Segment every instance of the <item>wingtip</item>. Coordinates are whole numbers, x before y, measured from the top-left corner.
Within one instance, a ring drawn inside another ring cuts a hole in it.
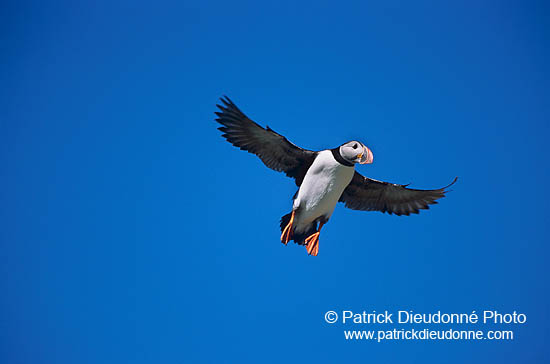
[[[220,96],[220,100],[223,101],[221,102],[227,106],[234,106],[234,104],[230,98],[227,95],[223,94],[221,98]]]
[[[447,192],[451,191],[449,190],[447,190],[446,189],[450,187],[456,183],[458,179],[458,176],[456,176],[454,180],[448,185],[442,188],[443,191],[444,189],[446,193]]]

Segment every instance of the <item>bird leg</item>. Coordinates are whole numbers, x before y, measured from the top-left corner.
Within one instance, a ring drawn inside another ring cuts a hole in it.
[[[294,209],[291,214],[291,217],[289,222],[284,229],[281,235],[281,242],[286,245],[291,239],[292,229],[293,222],[295,214],[295,213]]]
[[[309,255],[317,256],[319,249],[319,239],[320,231],[322,227],[324,224],[324,222],[320,222],[318,231],[311,235],[305,239],[305,244]]]

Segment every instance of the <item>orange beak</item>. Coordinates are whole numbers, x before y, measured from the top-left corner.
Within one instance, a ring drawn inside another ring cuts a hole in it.
[[[365,146],[364,148],[363,146],[363,152],[361,153],[357,156],[360,160],[359,163],[362,164],[368,164],[373,163],[373,154],[370,149]]]

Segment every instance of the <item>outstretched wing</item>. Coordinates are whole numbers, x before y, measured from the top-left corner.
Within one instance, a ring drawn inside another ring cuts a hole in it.
[[[223,105],[215,105],[222,111],[214,113],[219,117],[215,120],[223,125],[217,129],[224,133],[222,136],[235,146],[241,149],[257,155],[267,167],[275,170],[284,172],[286,175],[295,179],[297,186],[300,186],[307,171],[318,153],[312,151],[303,149],[290,142],[283,136],[277,133],[268,127],[264,128],[250,119],[242,112],[237,107],[226,95],[225,97],[220,99]]]
[[[429,209],[429,204],[437,204],[436,200],[445,196],[446,189],[456,182],[457,178],[449,185],[440,189],[428,190],[409,189],[404,185],[395,184],[379,181],[365,177],[356,171],[353,178],[342,194],[339,201],[344,202],[346,207],[356,210],[388,212],[390,214],[403,215],[418,214],[420,209]]]

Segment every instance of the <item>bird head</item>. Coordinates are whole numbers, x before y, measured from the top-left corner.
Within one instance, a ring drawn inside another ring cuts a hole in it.
[[[362,143],[358,141],[350,141],[340,146],[339,149],[340,154],[345,160],[351,162],[349,163],[369,164],[373,162],[373,155],[370,149],[368,148]]]

